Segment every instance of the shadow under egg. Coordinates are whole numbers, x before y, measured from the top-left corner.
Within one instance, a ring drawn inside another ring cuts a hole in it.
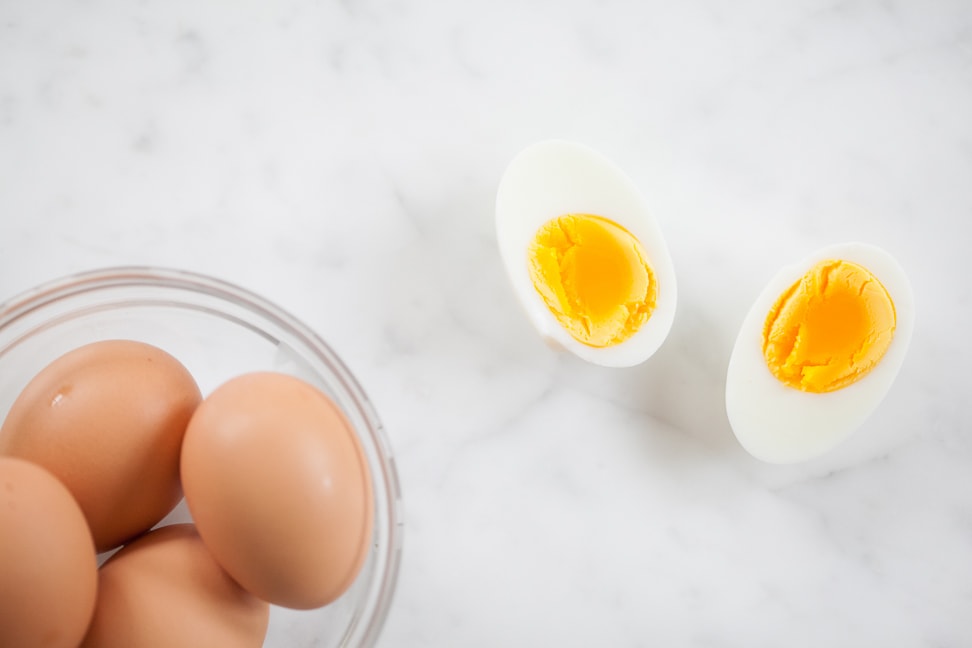
[[[700,309],[683,301],[679,306],[672,329],[664,343],[654,355],[639,365],[628,368],[606,368],[589,365],[580,360],[568,364],[586,365],[587,369],[580,367],[566,372],[567,380],[587,391],[594,391],[607,399],[633,411],[644,413],[702,442],[708,448],[720,454],[741,452],[731,429],[725,409],[726,370],[734,339],[730,332]]]

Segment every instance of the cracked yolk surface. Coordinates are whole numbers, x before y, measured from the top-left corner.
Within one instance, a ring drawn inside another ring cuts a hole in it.
[[[568,214],[548,221],[538,230],[528,250],[530,276],[534,286],[558,321],[576,340],[593,347],[609,347],[628,339],[648,320],[655,306],[657,290],[654,274],[640,243],[634,235],[610,219],[588,214]]]
[[[806,392],[821,393],[834,391],[853,383],[865,375],[880,362],[894,335],[896,316],[893,301],[881,282],[862,266],[844,260],[827,260],[818,263],[779,297],[766,318],[763,330],[763,354],[770,371],[783,383]]]

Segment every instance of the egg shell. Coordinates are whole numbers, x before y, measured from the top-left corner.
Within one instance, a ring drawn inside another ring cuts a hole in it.
[[[192,524],[180,524],[162,527],[145,534],[116,552],[99,570],[99,591],[96,609],[81,648],[196,648],[259,648],[263,645],[269,622],[269,605],[244,590],[221,569],[204,545]]]
[[[203,401],[190,421],[183,444],[182,475],[187,505],[203,539],[223,568],[246,589],[271,603],[297,609],[317,608],[335,600],[352,584],[370,550],[374,514],[371,478],[363,450],[351,426],[336,405],[318,389],[297,378],[280,373],[260,372],[237,376],[219,387]]]
[[[737,440],[751,455],[766,462],[781,464],[801,462],[823,455],[838,445],[862,425],[884,398],[901,368],[914,330],[914,298],[911,286],[902,268],[890,254],[878,247],[862,243],[846,243],[820,249],[799,263],[783,267],[764,288],[745,317],[731,355],[726,378],[726,412]],[[815,263],[830,259],[846,260],[866,268],[885,286],[895,306],[896,329],[891,343],[880,362],[859,380],[839,390],[827,393],[810,393],[786,386],[772,375],[762,354],[762,331],[767,314],[780,295],[803,276]]]
[[[181,497],[179,477],[180,444],[189,418],[202,398],[198,387],[186,368],[175,358],[154,346],[131,340],[106,340],[89,344],[64,354],[39,372],[18,395],[0,429],[0,455],[19,456],[44,466],[68,487],[84,512],[99,552],[109,550],[152,527],[176,505]]]
[[[65,486],[43,468],[21,459],[0,457],[0,646],[16,647],[75,648],[83,637],[95,606],[97,579],[95,547],[81,510]]]
[[[589,148],[576,143],[559,140],[550,140],[531,145],[522,151],[510,162],[501,179],[496,196],[497,243],[509,280],[531,323],[546,341],[594,364],[617,367],[633,366],[647,360],[665,341],[674,320],[677,298],[675,271],[663,233],[637,186],[610,160]],[[601,348],[592,347],[575,340],[558,322],[534,287],[528,269],[528,248],[539,228],[549,220],[570,213],[592,214],[610,219],[625,228],[639,240],[656,277],[658,292],[655,308],[649,320],[630,338],[617,345]]]

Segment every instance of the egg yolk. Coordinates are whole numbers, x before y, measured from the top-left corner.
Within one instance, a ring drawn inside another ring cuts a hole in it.
[[[530,276],[534,286],[558,321],[577,341],[593,347],[608,347],[627,340],[648,320],[655,306],[657,295],[657,287],[654,274],[640,243],[631,233],[616,223],[603,217],[586,214],[568,214],[548,221],[538,230],[528,250]]]
[[[763,330],[763,355],[771,372],[783,383],[806,392],[823,393],[837,390],[853,383],[865,375],[880,362],[894,335],[896,316],[893,301],[880,281],[862,266],[844,260],[827,260],[818,263],[779,297],[767,316]]]

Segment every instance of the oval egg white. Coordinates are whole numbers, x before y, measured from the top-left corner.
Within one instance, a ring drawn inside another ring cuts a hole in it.
[[[890,254],[875,246],[859,243],[849,243],[822,248],[798,264],[785,267],[767,284],[744,319],[730,358],[726,383],[726,411],[736,439],[751,455],[766,462],[782,464],[805,461],[821,455],[834,448],[860,427],[885,397],[900,369],[909,346],[914,327],[914,300],[910,283],[902,268]],[[770,371],[762,354],[762,331],[767,315],[780,295],[797,281],[816,263],[828,259],[839,259],[856,263],[868,270],[884,285],[895,307],[896,327],[892,341],[879,363],[857,381],[841,389],[825,393],[809,393],[783,385]]]
[[[498,247],[511,284],[531,323],[546,341],[594,364],[612,367],[632,366],[647,360],[662,344],[670,331],[674,318],[677,296],[674,268],[663,234],[635,184],[611,161],[587,147],[568,141],[552,140],[535,144],[523,150],[509,164],[499,184],[496,202],[496,222]],[[609,219],[626,229],[639,240],[654,271],[658,289],[656,305],[649,319],[628,339],[613,346],[599,348],[586,345],[574,339],[556,320],[533,285],[528,269],[528,247],[541,226],[551,219],[571,213],[591,214]]]

